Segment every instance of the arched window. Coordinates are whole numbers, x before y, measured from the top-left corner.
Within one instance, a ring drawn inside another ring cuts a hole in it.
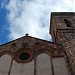
[[[64,19],[64,21],[67,27],[71,27],[71,23],[68,19]]]
[[[37,64],[36,71],[36,75],[52,75],[51,64],[50,56],[45,53],[40,53],[42,54],[38,55],[36,62],[37,62],[36,66]]]

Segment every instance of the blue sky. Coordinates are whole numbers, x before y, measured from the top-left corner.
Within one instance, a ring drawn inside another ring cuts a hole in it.
[[[8,24],[7,17],[7,11],[3,6],[2,8],[2,3],[7,3],[8,1],[5,2],[4,0],[0,0],[0,44],[2,44],[8,42],[9,40],[8,36],[9,36]]]
[[[30,36],[32,36],[43,39],[50,41],[51,39],[50,35],[49,34],[50,18],[50,13],[53,12],[74,12],[75,10],[75,1],[73,0],[56,0],[58,1],[54,0],[0,0],[0,44],[3,44],[7,42],[18,38],[23,36],[27,33],[29,33]]]

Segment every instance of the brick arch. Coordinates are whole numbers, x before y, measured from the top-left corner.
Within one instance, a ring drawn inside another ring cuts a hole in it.
[[[42,50],[44,49],[40,50],[35,54],[34,59],[34,75],[38,75],[36,74],[37,70],[37,60],[38,56],[42,54],[43,53],[48,55],[50,60],[51,70],[51,71],[53,75],[52,69],[53,65],[52,62],[52,58],[50,50],[46,49]]]
[[[34,57],[34,59],[37,59],[37,56],[41,54],[41,53],[45,53],[49,55],[50,57],[51,55],[51,54],[50,50],[46,49],[41,49],[37,51]]]
[[[37,56],[36,61],[36,74],[39,75],[43,74],[52,75],[51,64],[51,60],[50,55],[46,52],[42,52]],[[43,58],[44,58],[44,59],[43,60]],[[47,70],[46,71],[46,69],[47,69]]]
[[[8,55],[12,58],[14,58],[14,54],[8,51],[4,51],[0,53],[0,57],[2,57],[4,55]]]

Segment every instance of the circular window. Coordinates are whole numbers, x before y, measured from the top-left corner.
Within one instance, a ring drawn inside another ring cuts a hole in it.
[[[28,60],[30,58],[30,54],[26,52],[22,52],[21,54],[20,52],[19,59],[22,60]]]

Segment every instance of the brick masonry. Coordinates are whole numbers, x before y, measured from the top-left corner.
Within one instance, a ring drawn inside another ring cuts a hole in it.
[[[1,55],[0,62],[0,74],[3,75],[25,75],[23,74],[30,75],[56,75],[58,74],[63,72],[64,70],[62,69],[63,67],[66,68],[66,69],[65,73],[61,75],[65,75],[65,74],[67,75],[69,74],[66,74],[66,70],[68,72],[66,66],[64,65],[66,64],[61,62],[65,62],[65,60],[62,61],[60,61],[60,59],[62,60],[62,58],[64,59],[64,54],[62,45],[52,42],[44,40],[29,36],[26,35],[26,36],[20,38],[12,41],[8,43],[4,44],[0,46],[0,57]],[[25,52],[29,54],[30,54],[30,58],[27,60],[20,60],[19,57],[20,53],[23,53],[21,52]],[[61,67],[62,72],[60,72],[59,68],[57,67],[59,66],[55,67],[56,66],[57,63],[58,65],[58,61],[62,64],[63,64],[63,66],[59,65],[60,69]],[[56,59],[54,58],[59,58],[58,60],[57,62]],[[55,70],[58,69],[58,71]],[[54,63],[55,63],[56,63],[55,65]]]
[[[71,75],[75,75],[75,13],[71,12],[60,12],[54,13],[54,11],[51,15],[51,23],[50,30],[51,28],[50,32],[52,36],[53,40],[53,42],[55,42],[63,45],[66,59],[67,63],[66,61],[68,68],[68,69]],[[67,22],[66,24],[64,20],[65,20],[66,18]],[[67,26],[67,23],[69,25],[70,23],[70,26]]]

